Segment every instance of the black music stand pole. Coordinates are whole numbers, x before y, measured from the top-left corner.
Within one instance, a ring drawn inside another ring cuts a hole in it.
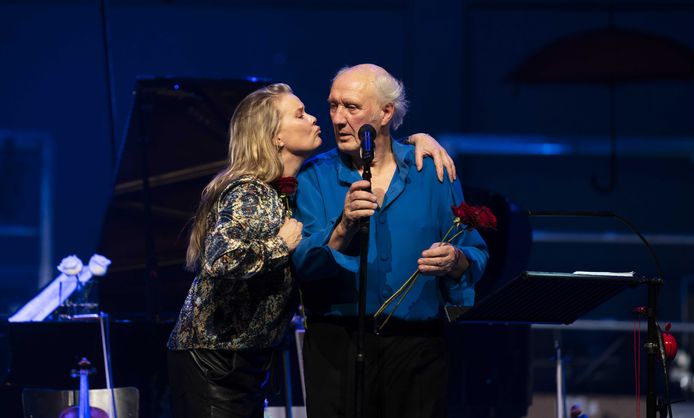
[[[659,347],[656,317],[657,311],[657,297],[660,285],[663,282],[656,280],[647,281],[648,291],[647,319],[648,323],[647,330],[647,341],[644,345],[647,352],[647,395],[646,400],[647,418],[656,418],[657,408],[657,399],[655,387],[655,373],[656,355],[659,351]]]
[[[655,418],[659,408],[655,387],[655,371],[656,357],[660,352],[659,336],[656,320],[658,292],[664,281],[660,278],[618,277],[567,273],[538,272],[524,272],[469,308],[454,306],[445,306],[445,312],[450,322],[513,323],[563,324],[568,325],[625,289],[643,285],[648,286],[648,305],[646,309],[648,324],[648,337],[644,347],[647,351],[647,418]],[[666,407],[668,412],[662,414],[671,416],[669,395],[660,409],[661,414]]]
[[[663,283],[663,274],[660,260],[650,244],[637,228],[623,217],[612,212],[606,211],[528,211],[528,216],[553,217],[615,218],[625,225],[636,235],[648,250],[655,264],[658,278],[644,279],[638,284],[646,284],[648,288],[648,303],[646,315],[648,323],[647,334],[647,342],[643,345],[647,352],[647,418],[656,418],[657,406],[657,399],[655,391],[655,372],[656,354],[660,354],[660,335],[658,331],[656,319],[657,307],[657,299],[660,287]],[[666,399],[663,406],[666,410],[664,415],[672,417],[669,393],[666,380]],[[667,373],[666,368],[663,373]]]

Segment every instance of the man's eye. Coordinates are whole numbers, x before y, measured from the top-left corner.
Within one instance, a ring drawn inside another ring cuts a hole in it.
[[[353,110],[357,109],[357,106],[352,104],[348,104],[350,105],[346,105],[345,107],[350,110]]]

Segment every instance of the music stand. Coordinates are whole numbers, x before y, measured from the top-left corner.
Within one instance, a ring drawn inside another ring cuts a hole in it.
[[[532,272],[528,271],[521,274],[478,302],[473,307],[447,306],[445,310],[448,320],[452,322],[486,322],[519,323],[569,324],[624,290],[645,283],[646,279],[632,277],[543,272]]]
[[[656,321],[658,292],[664,281],[660,278],[644,278],[607,275],[540,272],[524,272],[470,308],[455,306],[446,306],[445,312],[450,322],[519,323],[569,324],[583,315],[611,298],[625,289],[644,284],[648,286],[648,306],[645,311],[648,321],[648,337],[644,347],[647,352],[647,418],[655,418],[658,409],[655,390],[655,359],[660,347]]]

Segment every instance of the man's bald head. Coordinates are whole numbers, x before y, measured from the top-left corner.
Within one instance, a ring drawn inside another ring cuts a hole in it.
[[[344,67],[338,71],[333,80],[333,83],[341,77],[347,76],[354,80],[361,80],[364,84],[363,88],[372,88],[375,97],[380,106],[384,106],[389,103],[393,105],[394,111],[391,123],[392,128],[396,129],[401,126],[408,109],[409,104],[406,98],[405,91],[403,84],[389,73],[383,68],[374,64],[365,63],[349,67]]]

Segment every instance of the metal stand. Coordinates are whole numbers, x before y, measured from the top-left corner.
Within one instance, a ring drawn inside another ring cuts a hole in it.
[[[566,392],[563,368],[560,344],[558,340],[554,340],[555,355],[556,357],[555,362],[555,367],[556,373],[555,377],[556,381],[556,405],[555,418],[567,418],[566,407]]]
[[[360,218],[359,227],[360,261],[359,276],[359,292],[357,326],[356,358],[355,367],[355,418],[361,418],[366,416],[365,411],[365,319],[367,284],[368,250],[370,223],[370,217]],[[361,142],[360,146],[361,158],[363,166],[362,179],[370,182],[372,177],[370,169],[374,159],[375,141],[377,133],[373,126],[366,124],[358,130],[358,136]],[[371,192],[371,184],[366,191]]]
[[[355,369],[355,417],[360,418],[365,416],[365,318],[367,277],[368,259],[368,248],[370,225],[369,217],[360,219],[359,232],[360,254],[359,283],[359,292],[357,326],[356,362]],[[370,167],[371,161],[365,162],[362,177],[364,180],[371,181],[371,176]],[[371,191],[370,186],[368,191]]]
[[[292,371],[291,366],[289,346],[287,345],[282,351],[282,357],[284,376],[285,404],[285,418],[293,418],[293,400],[291,372]]]
[[[111,401],[108,409],[109,413],[109,417],[117,418],[116,399],[112,378],[111,356],[110,333],[110,326],[108,314],[100,311],[99,316],[100,331],[103,354],[106,386],[106,388],[109,392]]]
[[[647,341],[644,345],[647,352],[647,396],[646,400],[647,418],[656,418],[656,406],[655,377],[655,369],[656,355],[658,347],[657,338],[657,334],[656,313],[658,288],[656,284],[649,283],[648,288],[647,327]]]
[[[661,417],[673,417],[669,389],[668,373],[661,333],[656,320],[657,314],[657,299],[660,288],[663,283],[661,279],[652,279],[647,281],[648,289],[648,305],[646,314],[648,323],[647,332],[647,340],[644,346],[647,352],[647,399],[646,397],[647,418],[656,418],[656,414],[660,412]],[[655,382],[655,365],[658,357],[660,357],[665,378],[665,399],[661,402],[662,398],[659,398],[656,393]]]
[[[617,277],[561,273],[537,272],[525,272],[479,302],[473,308],[464,308],[448,305],[445,310],[449,320],[457,322],[569,324],[625,289],[641,285],[648,285],[648,305],[646,314],[648,322],[647,341],[644,346],[647,352],[647,418],[656,418],[656,413],[660,410],[662,416],[670,415],[670,400],[666,399],[659,409],[655,386],[655,366],[660,347],[658,330],[656,321],[658,292],[664,281],[660,278]]]
[[[640,284],[646,284],[648,288],[648,305],[646,314],[648,322],[647,341],[644,346],[647,352],[647,418],[656,418],[657,404],[658,399],[655,392],[655,368],[656,356],[659,352],[661,347],[660,340],[660,334],[657,327],[656,317],[657,309],[657,297],[664,277],[660,261],[651,245],[635,226],[624,218],[612,212],[594,211],[528,211],[528,216],[555,217],[612,218],[618,220],[628,227],[643,243],[654,261],[658,277],[654,279],[642,279]],[[663,415],[672,417],[669,395],[668,383],[666,380],[666,399],[662,408]],[[606,190],[610,190],[614,187],[615,176],[611,175],[609,186]],[[665,374],[667,374],[666,364],[663,364]]]

